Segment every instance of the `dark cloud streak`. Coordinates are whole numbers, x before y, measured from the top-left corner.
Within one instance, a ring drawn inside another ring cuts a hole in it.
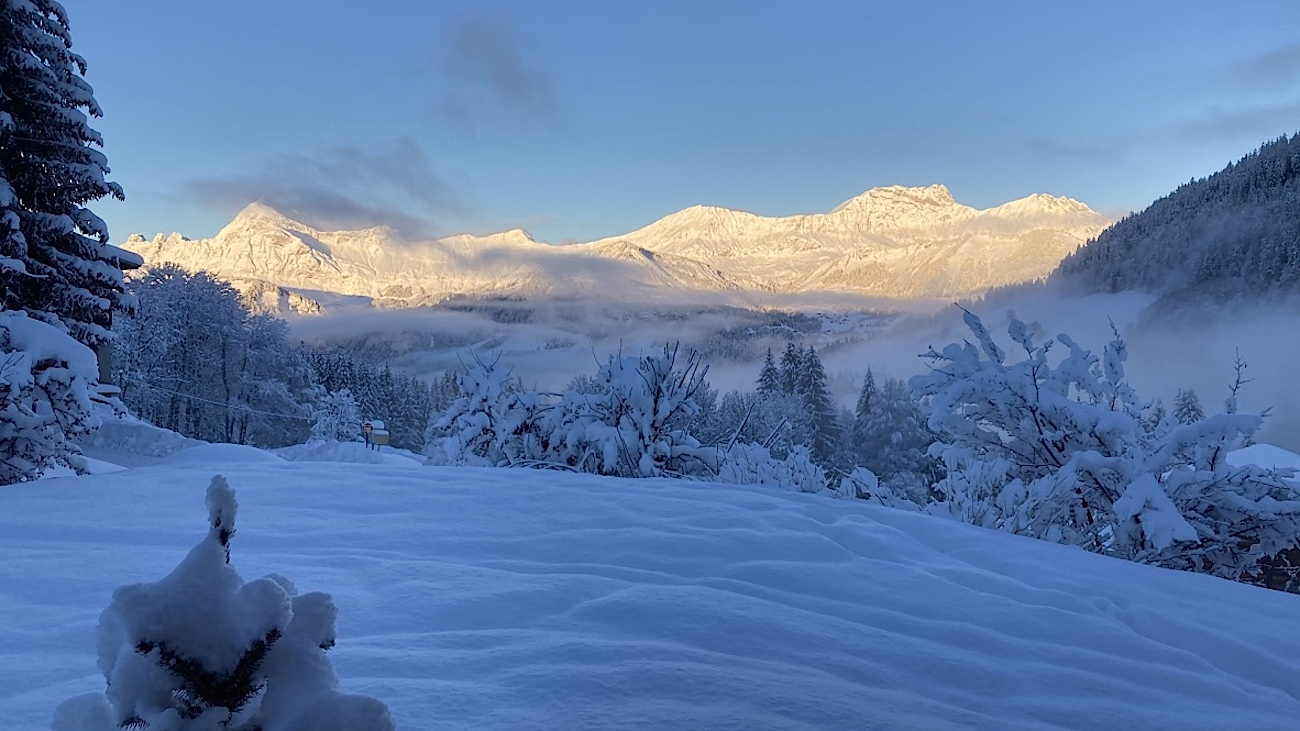
[[[1265,53],[1246,63],[1240,67],[1235,75],[1238,81],[1257,86],[1270,86],[1283,85],[1300,79],[1300,42],[1295,42]]]
[[[442,36],[439,49],[439,68],[447,84],[438,108],[444,116],[471,129],[488,123],[498,126],[516,126],[542,123],[554,125],[559,121],[559,111],[550,74],[535,49],[522,41],[509,20],[497,14],[480,13],[464,17],[447,28]]]
[[[1089,162],[1100,162],[1116,160],[1122,156],[1124,145],[1117,143],[1102,145],[1090,145],[1039,137],[1027,140],[1024,144],[1025,149],[1032,157],[1054,160],[1073,160]]]
[[[1217,108],[1210,110],[1200,118],[1188,121],[1180,130],[1184,135],[1194,138],[1204,138],[1209,137],[1230,139],[1249,138],[1259,143],[1282,134],[1295,134],[1300,127],[1300,101],[1288,104],[1232,110]]]
[[[407,238],[428,238],[438,233],[438,219],[465,213],[464,192],[438,174],[422,148],[411,138],[401,138],[388,148],[375,152],[352,146],[339,146],[312,153],[284,153],[269,159],[260,170],[243,175],[194,179],[185,184],[185,195],[203,208],[232,212],[258,199],[283,213],[320,229],[355,229],[387,224]]]

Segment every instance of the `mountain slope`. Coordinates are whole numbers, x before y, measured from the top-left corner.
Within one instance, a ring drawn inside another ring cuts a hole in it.
[[[205,532],[204,487],[218,470],[238,492],[239,516],[230,559],[248,580],[272,572],[289,576],[301,591],[329,591],[339,605],[337,646],[330,652],[345,690],[386,701],[403,729],[843,729],[1035,731],[1120,728],[1130,731],[1291,730],[1300,711],[1300,639],[1291,631],[1297,597],[1205,576],[1157,569],[933,517],[794,492],[667,480],[626,480],[543,471],[283,461],[247,447],[208,445],[172,455],[156,466],[13,486],[0,491],[0,703],[8,730],[49,729],[52,710],[64,699],[106,687],[96,667],[95,623],[116,586],[161,578]]]
[[[1063,261],[1054,277],[1073,289],[1092,292],[1140,290],[1182,299],[1196,292],[1222,297],[1257,295],[1272,291],[1287,293],[1300,291],[1300,135],[1277,139],[1209,177],[1187,183],[1138,214],[1126,217]]]
[[[537,242],[520,229],[484,236],[463,234],[425,242],[404,242],[388,228],[326,232],[291,219],[259,203],[250,205],[212,239],[189,241],[175,234],[150,241],[134,235],[125,245],[151,264],[170,262],[240,282],[260,282],[291,290],[314,290],[372,298],[382,304],[421,305],[456,296],[582,297],[614,294],[621,298],[679,297],[690,292],[837,293],[916,298],[966,296],[992,287],[1045,277],[1066,254],[1107,225],[1105,218],[1072,199],[1037,195],[982,211],[956,203],[943,185],[926,188],[878,187],[842,204],[829,213],[772,217],[707,206],[690,207],[628,234],[582,244],[558,246]]]

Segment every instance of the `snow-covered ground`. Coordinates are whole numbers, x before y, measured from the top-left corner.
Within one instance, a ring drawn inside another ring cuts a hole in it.
[[[117,585],[160,579],[206,533],[204,494],[213,473],[226,474],[242,505],[232,559],[247,579],[274,572],[290,576],[302,591],[331,591],[340,609],[338,646],[331,652],[347,691],[380,697],[405,729],[1045,729],[1295,729],[1300,715],[1300,638],[1294,631],[1300,596],[1102,558],[1078,550],[870,505],[782,491],[663,480],[632,481],[550,472],[287,461],[213,446],[179,452],[155,465],[0,489],[0,724],[6,730],[46,729],[60,701],[104,686],[95,666],[94,625]]]

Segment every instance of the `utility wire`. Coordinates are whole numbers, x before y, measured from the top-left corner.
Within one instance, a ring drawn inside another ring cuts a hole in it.
[[[169,394],[196,401],[230,409],[236,409],[247,412],[282,418],[306,421],[312,421],[313,418],[294,415],[265,411],[242,405],[219,402],[152,385],[134,378],[126,378],[124,379],[144,388]]]

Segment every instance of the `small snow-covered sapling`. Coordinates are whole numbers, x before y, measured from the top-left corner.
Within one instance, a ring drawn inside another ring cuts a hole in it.
[[[101,618],[97,633],[99,667],[107,681],[107,691],[70,699],[57,710],[53,731],[109,731],[114,728],[162,731],[391,731],[396,726],[386,706],[376,699],[339,693],[339,680],[325,652],[334,645],[337,610],[328,594],[319,593],[298,594],[292,582],[277,574],[245,583],[230,563],[230,542],[236,531],[236,494],[222,476],[214,477],[207,491],[209,532],[170,574],[156,582],[119,587]]]

